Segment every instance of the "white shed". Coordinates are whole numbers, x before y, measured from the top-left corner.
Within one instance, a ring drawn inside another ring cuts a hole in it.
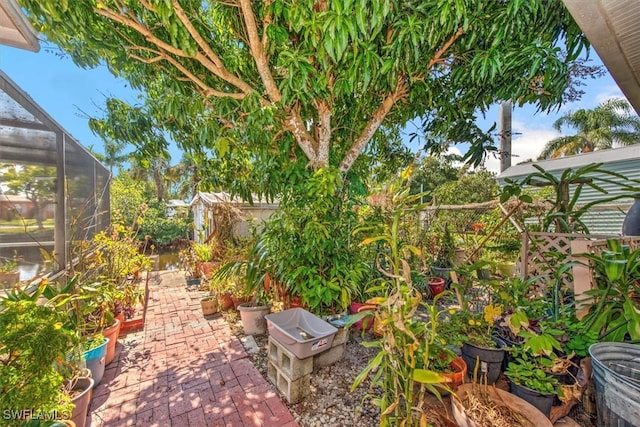
[[[502,186],[506,177],[517,181],[538,170],[533,167],[534,163],[541,167],[547,172],[551,173],[555,176],[560,176],[565,169],[570,168],[577,169],[595,163],[603,163],[602,168],[623,175],[630,179],[640,180],[640,144],[624,147],[597,151],[554,159],[543,160],[515,165],[507,169],[496,177]],[[592,234],[620,235],[625,215],[634,200],[625,198],[609,204],[597,205],[594,209],[583,216],[583,220]],[[623,193],[620,188],[613,184],[598,182],[600,186],[610,193],[605,195],[585,186],[582,190],[578,204],[583,204],[614,195]]]
[[[203,192],[198,192],[190,203],[191,209],[194,214],[194,241],[203,243],[214,232],[220,229],[221,225],[228,221],[229,217],[233,217],[233,235],[237,237],[248,237],[250,230],[249,225],[263,221],[279,208],[279,204],[259,200],[251,204],[235,197],[233,198],[226,192],[213,193]]]

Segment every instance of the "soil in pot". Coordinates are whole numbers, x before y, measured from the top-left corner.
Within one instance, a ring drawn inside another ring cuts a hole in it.
[[[461,354],[468,367],[468,376],[475,382],[482,383],[494,384],[502,371],[503,363],[505,355],[505,351],[501,348],[495,349],[477,346],[466,341],[462,346],[461,350]],[[480,364],[477,369],[477,379],[473,378],[478,360]]]
[[[269,306],[259,304],[257,305],[253,303],[244,303],[237,306],[240,315],[244,331],[246,335],[262,334],[266,334],[267,330],[267,325],[265,317],[270,311]]]

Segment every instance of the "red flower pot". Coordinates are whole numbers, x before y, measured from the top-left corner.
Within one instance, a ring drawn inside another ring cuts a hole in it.
[[[432,277],[428,278],[428,284],[430,288],[432,297],[434,297],[441,293],[445,290],[445,279],[440,277]]]
[[[363,311],[372,311],[376,309],[376,306],[372,304],[352,302],[349,308],[350,314],[355,314],[359,313]],[[353,326],[357,329],[366,331],[370,330],[373,325],[374,321],[372,316],[367,316],[357,321]]]

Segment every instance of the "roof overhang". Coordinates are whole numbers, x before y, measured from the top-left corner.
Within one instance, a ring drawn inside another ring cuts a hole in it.
[[[636,112],[640,116],[640,0],[562,0],[576,22],[582,30],[620,88]]]
[[[37,37],[37,33],[31,24],[23,14],[20,7],[15,0],[0,0],[0,44],[14,47],[36,52],[40,51],[40,45]]]

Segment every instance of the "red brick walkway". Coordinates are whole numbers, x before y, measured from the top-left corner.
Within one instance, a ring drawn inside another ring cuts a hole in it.
[[[144,330],[120,337],[115,360],[108,365],[101,383],[95,387],[87,423],[90,427],[150,426],[208,427],[212,426],[245,427],[250,426],[281,427],[293,427],[298,425],[272,385],[266,381],[250,361],[240,341],[232,333],[224,318],[203,318],[199,302],[202,292],[190,292],[185,289],[183,277],[175,272],[161,272],[159,284],[150,284],[149,304]]]

